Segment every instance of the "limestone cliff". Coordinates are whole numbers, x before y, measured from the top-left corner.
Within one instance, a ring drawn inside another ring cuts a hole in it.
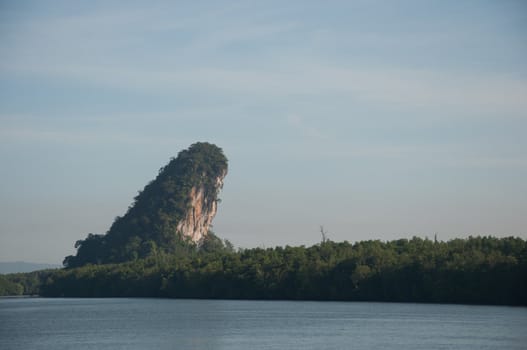
[[[203,239],[207,234],[214,218],[217,212],[217,199],[207,196],[204,186],[192,187],[189,197],[190,199],[190,206],[184,216],[184,218],[179,221],[176,227],[176,231],[181,233],[185,237],[189,237],[193,242],[197,243]],[[214,190],[217,194],[223,186],[225,173],[215,179],[215,188]]]
[[[182,151],[164,167],[160,169],[158,176],[145,187],[135,198],[134,202],[123,217],[117,217],[105,235],[97,235],[89,234],[87,238],[76,242],[77,255],[66,257],[64,264],[70,267],[79,266],[89,263],[95,264],[113,262],[120,262],[148,256],[161,249],[166,252],[175,251],[178,245],[188,241],[196,243],[206,237],[217,210],[218,195],[223,186],[223,182],[227,172],[227,159],[220,148],[208,143],[197,143]]]

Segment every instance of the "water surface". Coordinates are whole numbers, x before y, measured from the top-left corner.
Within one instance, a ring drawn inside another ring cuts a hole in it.
[[[526,349],[527,309],[516,307],[379,303],[265,301],[189,300],[154,299],[57,299],[35,298],[0,298],[0,349],[188,349],[303,349],[479,349]]]

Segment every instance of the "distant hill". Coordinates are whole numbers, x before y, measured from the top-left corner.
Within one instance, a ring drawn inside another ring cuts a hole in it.
[[[35,263],[20,261],[14,262],[0,262],[0,274],[19,273],[23,273],[35,271],[40,270],[56,268],[60,268],[62,266],[55,264],[49,264]]]
[[[106,234],[88,234],[87,239],[76,241],[77,254],[65,258],[64,265],[69,268],[82,266],[88,264],[100,264],[124,262],[155,255],[160,252],[173,253],[185,245],[200,245],[212,237],[209,233],[209,228],[217,210],[218,194],[223,185],[223,180],[227,173],[227,160],[221,148],[207,142],[199,142],[178,153],[177,158],[172,158],[168,164],[160,169],[156,178],[148,184],[144,188],[135,198],[134,202],[122,217],[117,217]]]

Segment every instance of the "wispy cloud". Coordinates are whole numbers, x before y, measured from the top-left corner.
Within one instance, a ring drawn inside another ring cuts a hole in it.
[[[27,74],[52,78],[69,79],[77,83],[89,83],[119,89],[150,92],[155,91],[167,93],[173,91],[193,89],[206,93],[248,96],[282,97],[287,95],[298,96],[323,96],[334,95],[372,102],[393,104],[411,107],[448,108],[459,108],[465,111],[487,112],[492,111],[527,115],[527,81],[506,77],[486,77],[466,76],[415,70],[390,70],[329,67],[323,64],[306,66],[264,70],[212,68],[208,67],[182,70],[175,68],[137,68],[120,66],[59,64],[47,65],[28,65],[14,63],[2,66],[4,74]]]
[[[167,94],[191,89],[206,94],[238,96],[255,99],[263,96],[267,98],[333,96],[367,102],[408,107],[460,110],[472,112],[500,112],[504,116],[508,114],[527,114],[527,81],[520,76],[474,73],[454,71],[395,67],[391,65],[349,64],[321,51],[328,46],[320,44],[335,36],[333,46],[341,42],[390,42],[389,47],[402,45],[401,40],[414,43],[429,41],[432,36],[439,43],[445,40],[444,34],[433,32],[420,35],[413,33],[398,37],[373,33],[343,32],[336,35],[334,30],[311,29],[289,20],[256,20],[242,17],[243,6],[235,2],[225,7],[200,8],[192,10],[154,6],[150,9],[101,9],[87,14],[54,18],[41,19],[34,23],[27,21],[0,50],[0,72],[5,76],[26,76],[42,79],[62,79],[74,84],[92,84],[115,89]],[[289,48],[279,44],[282,37],[289,35],[297,37],[302,30],[308,31]],[[230,53],[233,46],[248,47],[253,53],[257,48],[263,56]],[[314,44],[320,51],[309,49]],[[151,51],[150,45],[155,46],[157,51]]]
[[[156,135],[147,135],[139,133],[125,132],[119,132],[113,129],[106,132],[99,130],[58,129],[49,129],[27,126],[25,127],[5,127],[0,129],[0,144],[5,143],[13,144],[17,142],[25,144],[31,143],[42,144],[77,145],[81,144],[98,145],[115,145],[115,144],[139,146],[168,146],[179,145],[183,148],[197,140],[168,137]]]
[[[313,126],[308,124],[302,117],[297,114],[292,114],[287,116],[286,120],[289,126],[290,126],[299,132],[304,136],[309,137],[307,138],[317,139],[321,140],[326,139],[326,135],[325,135],[317,128]]]

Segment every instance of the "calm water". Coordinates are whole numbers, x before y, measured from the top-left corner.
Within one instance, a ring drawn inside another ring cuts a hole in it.
[[[412,304],[317,302],[136,299],[70,299],[16,298],[12,299],[0,299],[0,349],[234,349],[420,349],[527,349],[527,308]]]

